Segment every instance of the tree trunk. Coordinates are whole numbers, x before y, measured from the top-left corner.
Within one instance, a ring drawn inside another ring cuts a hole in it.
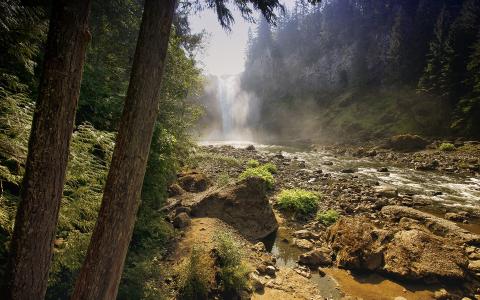
[[[76,283],[72,299],[90,299],[95,300],[116,298],[126,255],[133,231],[136,215],[140,201],[140,197],[154,126],[158,113],[159,94],[176,0],[145,0],[143,16],[133,64],[131,76],[123,113],[99,214],[86,257]]]
[[[39,94],[34,115],[21,199],[17,212],[12,242],[12,252],[7,299],[43,299],[47,288],[48,272],[50,266],[60,203],[62,196],[70,142],[79,94],[86,49],[90,36],[88,29],[88,20],[91,1],[57,0],[52,2],[52,9],[44,61],[44,66],[39,87]]]

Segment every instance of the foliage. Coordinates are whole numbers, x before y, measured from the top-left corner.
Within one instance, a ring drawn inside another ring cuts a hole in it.
[[[317,204],[320,198],[318,194],[313,192],[301,189],[285,189],[280,192],[277,197],[277,201],[280,207],[285,210],[292,211],[296,214],[301,215],[308,215],[314,213],[317,209]]]
[[[197,247],[193,247],[189,258],[181,267],[179,272],[180,276],[179,281],[180,299],[196,300],[207,299],[214,278],[213,265],[212,259],[205,250],[205,249]]]
[[[260,178],[264,180],[267,186],[267,188],[272,189],[275,183],[275,180],[272,174],[268,169],[263,166],[259,166],[252,168],[248,168],[239,175],[239,179],[242,180],[252,177],[256,177]]]
[[[251,168],[258,167],[260,164],[257,160],[253,159],[249,159],[251,160],[247,161],[247,168]]]
[[[244,255],[241,246],[233,237],[232,235],[226,232],[222,232],[214,237],[214,241],[216,248],[217,262],[219,269],[220,286],[225,294],[237,294],[248,288],[248,275],[251,270],[244,261],[243,263]]]
[[[225,172],[224,172],[219,175],[218,176],[216,180],[218,186],[222,187],[228,185],[230,181],[230,176]]]
[[[438,149],[442,151],[454,151],[456,149],[454,145],[450,143],[443,143],[439,145]]]
[[[210,161],[214,161],[219,164],[226,167],[238,167],[242,166],[242,160],[236,158],[231,156],[223,155],[218,153],[204,152],[197,152],[191,156],[191,161],[189,165],[195,166],[201,163],[207,163]]]
[[[276,165],[275,165],[272,163],[267,163],[261,166],[261,168],[262,168],[273,174],[276,174],[277,173],[277,169]]]
[[[316,219],[326,226],[329,226],[333,224],[337,221],[340,216],[340,214],[335,210],[327,210],[325,211],[317,212]]]

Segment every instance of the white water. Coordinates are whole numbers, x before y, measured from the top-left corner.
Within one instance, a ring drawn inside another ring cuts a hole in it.
[[[230,75],[218,77],[217,98],[220,107],[222,124],[221,136],[215,138],[222,140],[251,140],[253,135],[249,125],[255,116],[256,110],[254,106],[255,102],[252,96],[243,91],[240,86],[240,79],[239,75]]]

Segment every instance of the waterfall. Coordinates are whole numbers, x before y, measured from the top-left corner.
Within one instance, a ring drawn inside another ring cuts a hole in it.
[[[217,100],[219,104],[221,116],[221,123],[222,127],[221,132],[221,139],[226,140],[247,140],[253,138],[249,126],[249,122],[252,118],[252,97],[240,89],[240,79],[238,75],[229,75],[227,76],[218,76],[217,96]]]

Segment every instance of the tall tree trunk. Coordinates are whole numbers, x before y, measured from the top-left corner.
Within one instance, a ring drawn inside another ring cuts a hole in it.
[[[48,272],[50,266],[60,203],[62,195],[71,137],[79,94],[86,49],[90,36],[88,29],[88,20],[90,8],[90,0],[55,0],[52,4],[52,9],[44,61],[44,66],[39,87],[39,94],[34,115],[22,192],[22,197],[18,208],[13,236],[8,298],[13,299],[43,299],[47,288]]]
[[[90,299],[95,300],[116,298],[126,255],[132,234],[139,204],[141,191],[155,122],[158,114],[159,94],[176,0],[145,0],[144,12],[135,54],[128,91],[118,134],[97,223],[92,236],[86,258],[76,282],[72,299]]]

